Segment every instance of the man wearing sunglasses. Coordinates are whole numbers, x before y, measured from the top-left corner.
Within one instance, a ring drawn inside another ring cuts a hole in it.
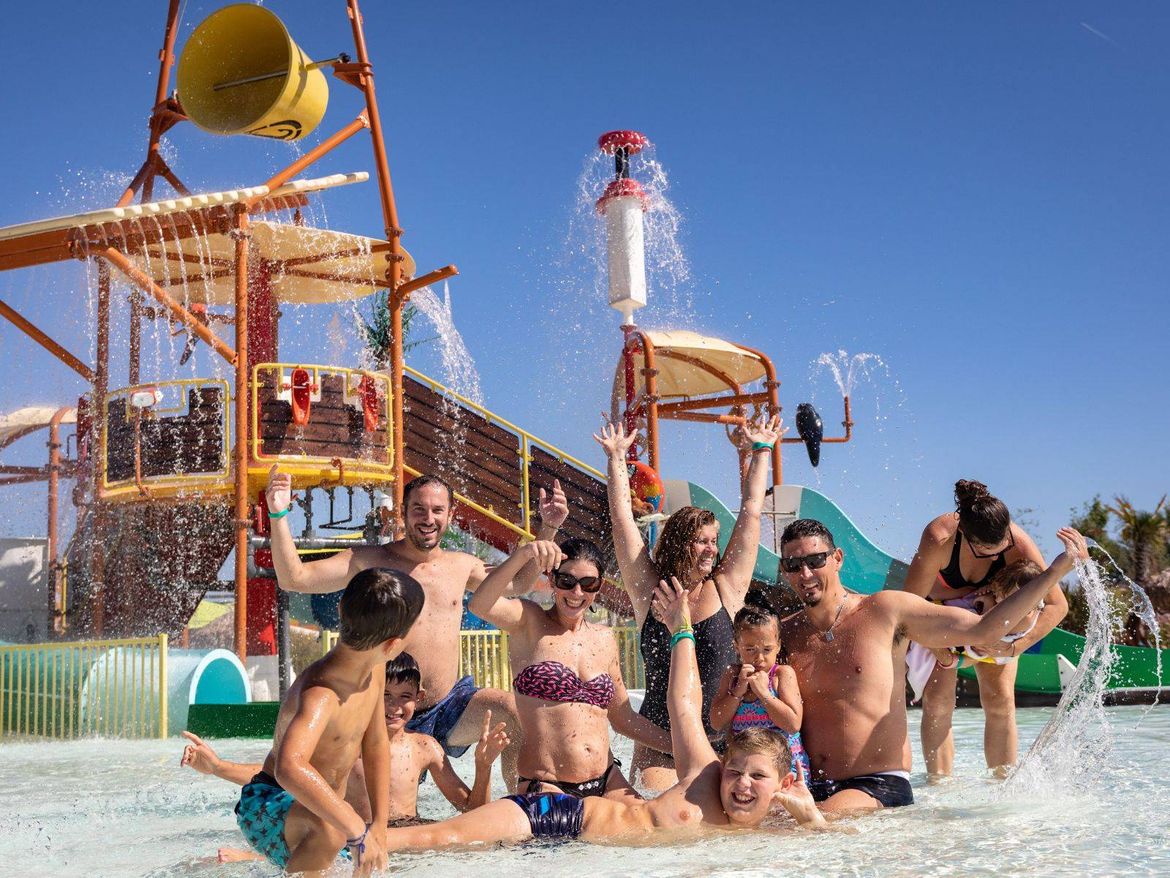
[[[308,564],[300,561],[286,516],[291,506],[291,477],[272,466],[266,493],[271,524],[272,554],[280,588],[309,594],[338,592],[359,571],[373,567],[386,567],[408,573],[422,585],[427,598],[421,614],[409,633],[403,649],[417,657],[427,701],[419,706],[407,729],[434,736],[448,755],[458,757],[478,741],[485,712],[505,722],[511,743],[501,756],[501,769],[509,789],[515,787],[517,759],[522,740],[513,694],[495,689],[477,689],[471,676],[458,677],[463,592],[474,592],[488,575],[483,561],[472,554],[440,548],[451,520],[453,495],[449,484],[436,476],[419,476],[404,486],[404,537],[382,546],[360,546]],[[539,539],[552,540],[568,515],[567,499],[557,480],[550,493],[540,488],[538,509],[542,521]],[[536,564],[529,564],[514,578],[512,594],[529,592],[538,574]]]
[[[1078,561],[1088,557],[1083,536],[1068,527],[1057,533],[1066,549],[1047,570],[982,617],[962,609],[934,604],[908,592],[888,590],[865,596],[847,590],[839,577],[844,555],[828,529],[819,521],[803,519],[788,524],[781,537],[780,574],[805,605],[802,611],[782,620],[782,640],[797,676],[803,700],[802,738],[814,772],[808,786],[825,811],[858,811],[912,804],[913,796],[909,781],[910,762],[905,691],[905,652],[910,639],[930,647],[949,647],[990,640],[1013,628]]]

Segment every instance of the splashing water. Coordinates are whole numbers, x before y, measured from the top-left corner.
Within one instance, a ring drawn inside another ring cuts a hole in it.
[[[880,367],[888,372],[888,367],[879,355],[872,353],[861,353],[849,355],[845,350],[841,349],[834,353],[823,353],[815,360],[814,367],[817,371],[828,369],[843,396],[851,395],[855,384],[855,379],[859,374],[865,377],[871,377],[873,369]]]
[[[1076,575],[1079,586],[1084,592],[1089,613],[1084,650],[1071,681],[1065,687],[1057,708],[1003,788],[1001,795],[1005,797],[1026,793],[1039,794],[1056,786],[1071,789],[1081,784],[1095,784],[1111,753],[1113,737],[1103,697],[1118,656],[1113,644],[1114,636],[1122,627],[1124,616],[1110,599],[1109,580],[1102,566],[1091,560],[1077,564]],[[1131,607],[1153,630],[1157,641],[1157,621],[1150,599],[1139,586],[1121,574],[1134,599]],[[1162,679],[1160,644],[1156,642],[1158,682]],[[1108,556],[1100,546],[1089,540],[1092,546]],[[1151,701],[1156,705],[1158,698],[1156,693]]]
[[[442,301],[429,287],[418,290],[412,294],[411,300],[421,314],[431,322],[438,334],[437,340],[441,359],[444,383],[456,392],[482,406],[483,400],[478,371],[474,361],[454,323],[449,285],[445,281]]]

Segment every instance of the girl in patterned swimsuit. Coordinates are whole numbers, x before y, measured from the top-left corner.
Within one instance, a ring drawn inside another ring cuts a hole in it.
[[[513,684],[524,743],[518,757],[518,793],[562,793],[577,797],[602,796],[640,801],[610,750],[609,727],[651,747],[670,750],[670,735],[632,710],[619,668],[617,643],[609,627],[587,621],[588,613],[602,585],[604,561],[599,549],[589,541],[572,539],[559,546],[542,540],[522,546],[483,581],[468,604],[470,611],[507,632],[511,665],[517,672]],[[529,599],[508,599],[503,596],[514,577],[529,564],[535,564],[553,582],[553,605],[547,609]]]
[[[799,731],[802,719],[802,703],[795,672],[789,665],[777,663],[780,650],[779,620],[775,615],[761,608],[748,605],[737,613],[733,623],[734,642],[741,664],[730,666],[721,678],[718,693],[711,707],[711,723],[714,728],[729,728],[732,734],[752,727],[777,729],[786,736],[792,756],[791,771],[800,777],[798,766],[803,768],[805,778],[811,776],[808,757],[803,747]]]

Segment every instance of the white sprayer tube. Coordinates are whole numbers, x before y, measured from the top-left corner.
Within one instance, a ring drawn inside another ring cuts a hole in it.
[[[605,205],[609,276],[609,305],[623,313],[625,323],[633,323],[632,313],[647,304],[643,216],[643,202],[638,196],[622,196],[608,199]]]

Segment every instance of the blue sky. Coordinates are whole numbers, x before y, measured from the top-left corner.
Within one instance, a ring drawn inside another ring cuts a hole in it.
[[[1122,493],[1147,509],[1170,487],[1164,444],[1170,423],[1164,355],[1168,320],[1167,173],[1170,9],[1159,3],[743,3],[721,18],[707,4],[367,3],[365,13],[406,244],[424,269],[455,262],[462,274],[450,284],[455,319],[475,360],[488,406],[597,465],[601,457],[589,437],[609,399],[606,376],[617,356],[619,316],[603,306],[594,263],[575,252],[593,241],[577,187],[600,167],[590,159],[597,134],[623,126],[646,132],[669,179],[690,279],[676,285],[651,275],[651,305],[638,315],[642,325],[685,325],[765,349],[779,365],[785,410],[813,398],[830,428],[841,419],[834,384],[810,365],[825,351],[875,352],[887,366],[854,389],[855,441],[827,448],[815,474],[796,448],[786,459],[786,479],[825,490],[882,546],[905,555],[928,519],[950,507],[954,479],[979,477],[1014,510],[1031,508],[1047,551],[1070,508],[1095,495]],[[0,97],[6,172],[0,176],[0,225],[111,204],[142,159],[166,2],[114,4],[58,3],[51,20],[22,7],[8,11],[0,42],[9,77]],[[261,182],[292,155],[286,144],[209,136],[188,125],[174,129],[167,153],[191,188],[211,190]],[[77,350],[87,351],[85,277],[72,264],[0,276],[0,296]],[[81,383],[6,324],[0,327],[1,410],[77,397]],[[727,497],[734,489],[734,461],[721,435],[673,426],[664,433],[665,476],[693,478]],[[268,2],[311,56],[327,57],[349,48],[344,2]],[[334,228],[376,234],[382,226],[373,185],[328,194],[316,212]],[[333,311],[296,313],[285,351],[318,358]],[[0,517],[3,533],[42,532],[40,495],[9,490],[15,500]],[[345,124],[358,110],[357,94],[337,83],[325,122],[308,144]],[[373,170],[362,134],[313,171]],[[180,42],[218,4],[188,0]],[[42,447],[35,440],[6,453],[5,462],[35,462]],[[413,361],[427,372],[442,373],[433,345]],[[165,347],[155,364],[171,369]]]

